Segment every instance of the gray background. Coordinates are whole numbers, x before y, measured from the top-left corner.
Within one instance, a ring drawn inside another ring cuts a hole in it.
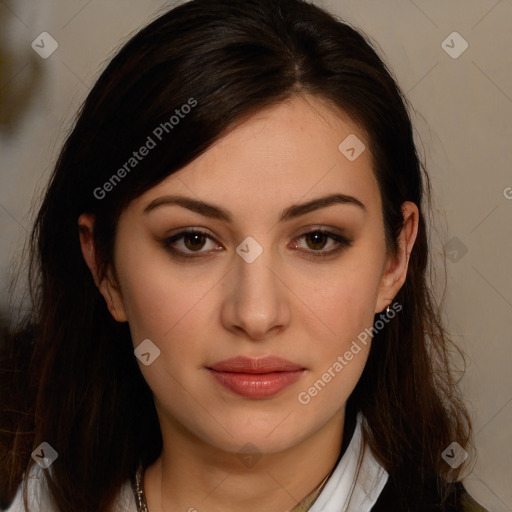
[[[465,483],[475,498],[492,511],[512,511],[512,370],[512,271],[512,167],[512,0],[320,0],[316,2],[363,30],[372,39],[414,107],[413,119],[419,146],[433,182],[435,200],[432,212],[436,226],[432,234],[433,259],[437,266],[436,289],[451,334],[468,355],[468,367],[461,381],[474,421],[477,459]],[[108,60],[128,37],[172,4],[156,0],[0,0],[1,36],[0,92],[1,96],[0,252],[0,310],[8,314],[6,291],[13,265],[20,260],[20,248],[29,229],[33,212],[77,109]],[[58,49],[45,60],[31,48],[32,42],[45,30],[58,42]],[[445,50],[445,45],[454,46],[450,51],[459,53],[462,41],[447,37],[456,30],[468,44],[467,50],[454,59]],[[443,284],[445,255],[447,287]]]

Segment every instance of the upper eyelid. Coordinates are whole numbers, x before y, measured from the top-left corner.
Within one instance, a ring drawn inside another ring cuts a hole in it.
[[[343,234],[346,230],[344,228],[333,226],[321,224],[313,224],[300,229],[300,234],[295,236],[302,236],[309,233],[319,231],[327,232],[341,236],[346,236]],[[177,228],[178,231],[174,230],[172,234],[168,235],[167,238],[170,238],[191,232],[195,233],[204,234],[214,239],[216,238],[216,235],[212,234],[208,228],[191,226],[189,227]]]

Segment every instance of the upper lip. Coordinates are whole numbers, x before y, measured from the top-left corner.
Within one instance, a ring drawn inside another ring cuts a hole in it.
[[[240,356],[222,361],[208,367],[210,369],[215,371],[239,373],[258,374],[263,374],[265,373],[303,370],[304,368],[285,359],[273,356],[269,356],[257,358],[252,358]]]

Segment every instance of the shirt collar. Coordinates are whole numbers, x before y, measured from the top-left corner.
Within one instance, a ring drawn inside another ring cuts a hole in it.
[[[369,512],[377,500],[388,479],[388,473],[379,463],[373,455],[369,446],[365,445],[362,434],[362,423],[364,419],[361,413],[358,413],[355,428],[349,445],[322,491],[308,512]]]

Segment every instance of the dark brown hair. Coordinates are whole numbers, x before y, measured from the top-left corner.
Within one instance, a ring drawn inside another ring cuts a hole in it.
[[[453,440],[466,447],[471,429],[468,414],[459,399],[449,367],[449,342],[427,282],[428,244],[422,201],[429,198],[429,182],[417,155],[406,101],[392,76],[364,35],[317,7],[301,0],[192,0],[164,14],[134,36],[112,60],[88,95],[59,157],[30,239],[31,268],[29,275],[32,297],[30,312],[7,336],[1,363],[0,499],[10,503],[23,476],[32,466],[31,452],[44,440],[57,449],[59,456],[46,476],[52,496],[61,510],[108,512],[121,485],[132,476],[140,459],[147,468],[159,455],[163,445],[152,396],[135,359],[128,325],[114,322],[84,262],[79,245],[77,218],[86,211],[96,215],[95,239],[103,271],[111,264],[117,218],[129,202],[196,158],[240,119],[301,92],[321,97],[352,118],[367,134],[375,172],[381,193],[388,251],[394,255],[403,221],[401,204],[412,200],[420,210],[419,232],[410,259],[406,282],[394,299],[404,307],[399,315],[376,334],[364,372],[348,402],[351,409],[365,414],[364,438],[390,475],[390,483],[404,510],[417,509],[427,486],[457,479],[440,455]],[[109,180],[151,133],[193,98],[195,106],[136,167],[99,199],[93,192]]]

